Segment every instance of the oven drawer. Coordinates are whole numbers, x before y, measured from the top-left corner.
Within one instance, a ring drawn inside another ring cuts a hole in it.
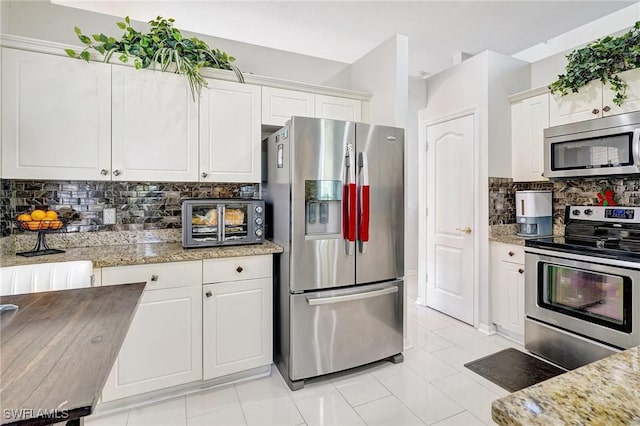
[[[358,286],[347,289],[290,295],[290,307],[291,352],[289,367],[289,376],[291,380],[298,380],[343,370],[383,359],[401,353],[403,348],[402,324],[403,320],[403,281],[398,280],[386,283]]]

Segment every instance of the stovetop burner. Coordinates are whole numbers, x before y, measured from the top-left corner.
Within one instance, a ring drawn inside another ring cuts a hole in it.
[[[565,236],[531,239],[525,241],[525,246],[551,249],[571,253],[633,261],[640,261],[640,208],[628,207],[613,208],[607,207],[581,206],[567,206],[565,216]]]

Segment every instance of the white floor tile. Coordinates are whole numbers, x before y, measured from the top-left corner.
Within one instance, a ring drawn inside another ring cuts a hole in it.
[[[486,340],[487,336],[471,328],[465,328],[453,326],[443,329],[435,330],[434,333],[439,336],[454,343],[458,346],[481,357],[487,355],[497,352],[505,348],[497,345],[496,345]]]
[[[323,425],[331,425],[335,426],[348,425],[363,425],[365,424],[355,411],[337,390],[333,389],[331,392],[318,395],[312,395],[295,399],[294,401],[308,426]]]
[[[416,334],[417,338],[416,342],[417,346],[418,346],[429,352],[431,352],[456,345],[454,343],[428,330],[418,326]]]
[[[489,336],[485,339],[489,342],[504,348],[514,348],[519,350],[525,352],[526,350],[523,345],[512,340],[497,334]]]
[[[431,424],[461,412],[465,410],[450,398],[407,367],[400,367],[395,369],[390,369],[374,373],[374,377],[382,383],[395,396],[426,424]]]
[[[481,357],[469,351],[458,346],[453,346],[445,349],[432,352],[432,355],[443,361],[449,365],[454,367],[459,370],[465,369],[464,364],[479,358]]]
[[[378,381],[370,374],[364,374],[353,377],[349,377],[334,381],[334,384],[337,389],[349,403],[352,406],[358,406],[390,395],[390,392]]]
[[[444,377],[458,373],[458,370],[429,353],[418,347],[404,352],[405,358],[404,364],[414,371],[419,375],[428,381]]]
[[[84,424],[87,426],[126,426],[129,414],[129,410],[125,410],[127,411],[117,413],[112,415],[104,416],[100,416],[92,415],[84,418]]]
[[[491,405],[492,401],[500,397],[462,373],[456,375],[447,377],[431,382],[435,386],[450,397],[458,402],[468,411],[483,422],[488,424],[492,424],[491,411]]]
[[[127,426],[186,426],[186,407],[185,398],[181,397],[160,403],[130,410]]]
[[[188,418],[187,421],[187,426],[246,426],[244,415],[240,403],[237,403],[232,405],[221,408],[215,411]]]
[[[251,426],[255,425],[292,426],[298,425],[305,422],[304,421],[292,399],[287,393],[283,396],[279,396],[270,398],[263,398],[256,400],[241,400],[241,404],[247,425]]]
[[[394,396],[389,396],[354,408],[367,425],[386,426],[403,426],[424,425],[424,423]]]
[[[186,413],[188,418],[223,409],[236,404],[240,405],[235,386],[232,385],[228,387],[208,390],[186,396]]]
[[[467,411],[464,412],[448,418],[440,422],[434,424],[433,426],[482,426],[486,424],[471,414]]]
[[[281,377],[278,371],[274,367],[270,376],[235,385],[240,402],[251,401],[256,401],[266,399],[272,399],[276,397],[288,396],[288,388]]]

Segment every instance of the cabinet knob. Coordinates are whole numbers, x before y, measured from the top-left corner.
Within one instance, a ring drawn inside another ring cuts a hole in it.
[[[205,294],[206,297],[208,298],[212,297],[212,293],[211,291],[207,291]]]
[[[108,170],[105,169],[101,169],[100,174],[103,175],[103,176],[108,174]]]
[[[157,282],[159,277],[159,276],[154,274],[153,276],[152,274],[150,281],[155,282]]]
[[[599,114],[600,110],[596,108],[595,107],[592,111],[592,114],[596,115]]]
[[[202,178],[206,178],[208,175],[208,173],[204,172],[201,173]]]
[[[237,272],[240,273],[244,270],[243,269],[241,266],[238,266],[236,269]]]
[[[604,112],[608,112],[612,109],[608,106],[604,106],[603,109]]]
[[[520,268],[518,269],[518,273],[523,274],[525,272],[524,269]]]
[[[118,176],[121,174],[121,171],[117,169],[116,168],[113,172],[113,175]]]
[[[512,257],[513,256],[516,254],[512,251],[510,251],[509,250],[508,255]]]

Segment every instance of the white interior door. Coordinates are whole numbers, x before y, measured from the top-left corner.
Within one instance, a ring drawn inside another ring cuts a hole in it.
[[[427,253],[427,289],[426,302],[428,306],[473,325],[474,311],[473,252],[474,234],[473,230],[474,210],[474,114],[461,117],[427,127]]]

